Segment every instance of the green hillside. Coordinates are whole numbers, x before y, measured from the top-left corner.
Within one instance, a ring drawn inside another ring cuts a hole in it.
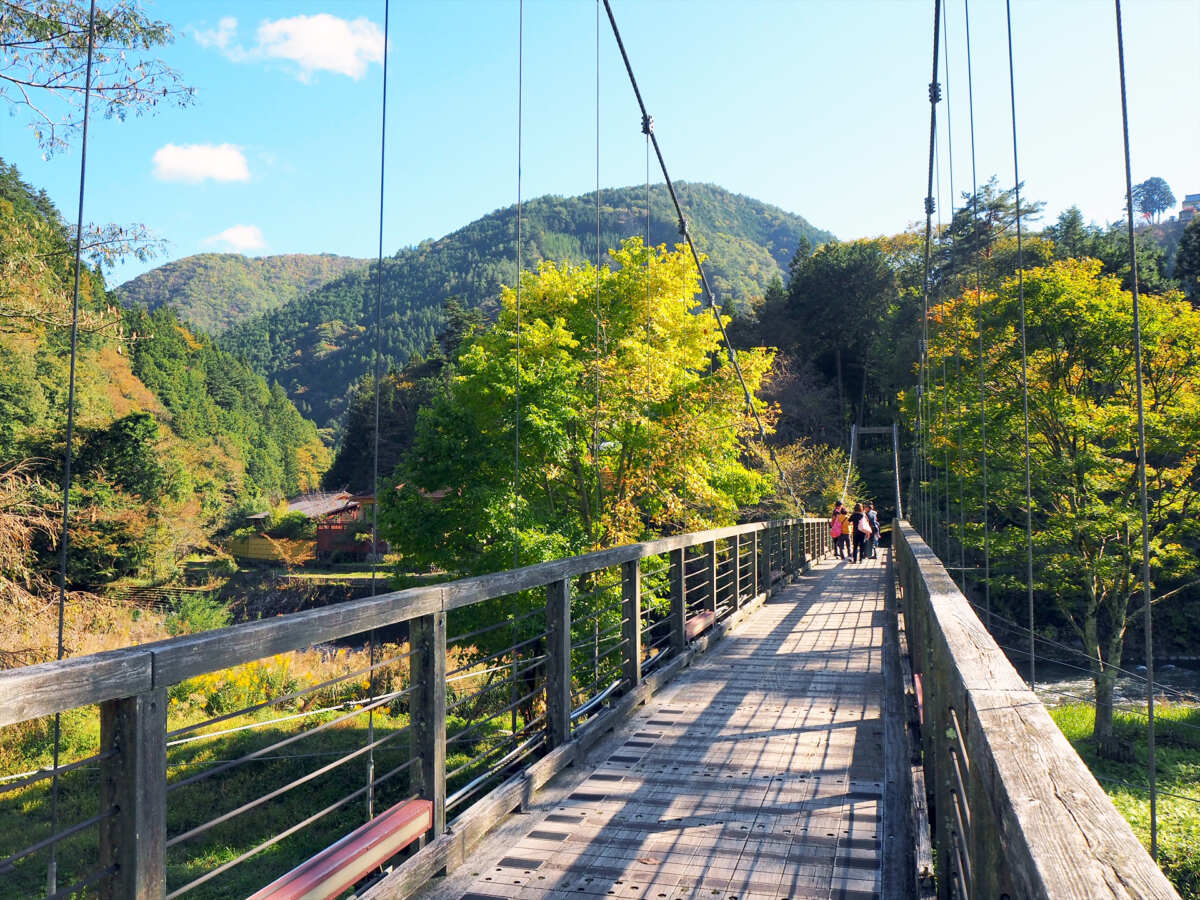
[[[115,292],[126,305],[140,305],[151,311],[167,304],[172,306],[184,321],[211,334],[219,333],[238,321],[270,311],[348,272],[365,267],[368,260],[324,254],[287,254],[252,258],[237,254],[206,253],[191,256],[162,265],[121,285]]]
[[[275,310],[238,323],[221,335],[220,344],[281,384],[302,411],[322,425],[331,425],[343,413],[350,385],[370,368],[376,295],[372,268],[353,272]],[[384,313],[382,339],[385,366],[399,366],[415,353],[424,353],[445,322],[444,303],[454,296],[466,307],[486,306],[497,297],[501,285],[515,281],[516,207],[494,212],[445,237],[402,250],[384,261]],[[711,185],[679,184],[679,190],[700,249],[710,257],[707,273],[722,302],[738,310],[763,293],[772,279],[783,275],[801,236],[817,245],[833,237],[794,214]],[[596,256],[596,215],[594,194],[568,198],[547,196],[523,204],[522,265],[529,269],[542,259],[580,261]],[[618,247],[623,237],[644,232],[646,219],[645,188],[633,187],[601,191],[601,247]],[[664,186],[651,190],[651,241],[673,245],[679,239],[677,219]]]
[[[172,311],[117,308],[97,271],[84,268],[81,277],[69,580],[72,587],[96,590],[117,578],[170,579],[191,550],[204,547],[237,509],[262,506],[316,485],[329,455],[313,423],[304,419],[281,389],[182,324]],[[23,536],[19,542],[0,543],[0,602],[13,596],[14,583],[40,593],[56,560],[54,528],[45,524],[57,518],[65,445],[73,267],[67,227],[47,197],[24,183],[16,169],[0,161],[0,515],[1,537]]]

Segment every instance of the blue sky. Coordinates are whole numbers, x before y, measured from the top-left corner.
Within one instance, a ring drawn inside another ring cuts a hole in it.
[[[382,1],[173,0],[147,7],[174,26],[178,40],[156,52],[197,88],[196,104],[122,122],[98,120],[90,137],[86,220],[143,223],[170,244],[155,263],[122,263],[109,276],[114,285],[164,260],[206,251],[321,252],[374,257],[378,214]],[[783,207],[844,238],[897,232],[921,217],[928,135],[928,99],[933,3],[904,0],[612,0],[673,178],[714,183]],[[393,0],[390,22],[385,253],[445,233],[516,200],[517,0]],[[1113,7],[1107,0],[1013,3],[1020,166],[1028,198],[1047,201],[1046,222],[1073,202],[1097,223],[1120,217],[1124,185]],[[596,170],[596,6],[593,0],[525,0],[523,194],[573,194],[593,190]],[[1134,180],[1163,176],[1179,198],[1200,191],[1200,7],[1194,0],[1139,0],[1124,4]],[[970,4],[979,177],[1012,182],[1004,3],[975,1]],[[645,149],[636,106],[606,21],[600,22],[600,179],[603,186],[637,184],[645,179]],[[941,209],[947,217],[951,196],[971,187],[963,0],[947,0],[948,103],[940,104]],[[74,219],[78,149],[44,160],[20,117],[0,117],[0,153]]]

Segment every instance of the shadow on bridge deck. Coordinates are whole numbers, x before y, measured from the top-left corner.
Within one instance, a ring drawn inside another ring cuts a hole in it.
[[[717,900],[814,897],[854,900],[884,896],[882,850],[885,779],[883,743],[884,564],[881,560],[858,565],[828,560],[777,595],[654,699],[618,733],[577,766],[550,783],[533,804],[487,840],[453,876],[426,890],[422,897],[470,900],[595,896],[660,900],[689,897]]]

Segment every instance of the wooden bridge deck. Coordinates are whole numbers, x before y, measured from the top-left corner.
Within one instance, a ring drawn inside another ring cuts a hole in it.
[[[855,900],[899,894],[884,888],[882,868],[886,779],[884,768],[884,552],[878,561],[855,565],[829,560],[777,595],[653,699],[615,736],[549,785],[527,809],[476,850],[468,862],[442,883],[430,886],[422,896],[448,900],[600,896],[654,900],[693,897],[715,900],[816,897]]]

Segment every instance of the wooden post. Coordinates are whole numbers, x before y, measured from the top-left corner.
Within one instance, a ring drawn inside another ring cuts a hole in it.
[[[670,605],[669,614],[671,645],[676,654],[682,653],[687,644],[686,631],[685,578],[685,549],[670,550],[669,557]]]
[[[433,807],[432,837],[436,838],[445,832],[446,818],[445,804],[446,800],[446,613],[438,612],[412,619],[410,635],[413,651],[411,667],[413,690],[411,704],[412,753],[417,762],[410,768],[413,790],[423,799],[431,800]]]
[[[560,746],[570,740],[571,710],[571,628],[570,579],[561,579],[546,585],[547,604],[546,610],[547,644],[547,721],[551,748]]]
[[[733,568],[732,569],[733,576],[732,580],[733,598],[733,605],[735,610],[741,608],[742,604],[741,579],[740,573],[741,549],[741,533],[734,535],[731,539],[731,547]]]
[[[718,571],[716,545],[716,541],[710,541],[705,544],[708,576],[708,584],[704,601],[704,610],[713,612],[715,617],[717,606],[718,580]]]
[[[622,633],[624,642],[622,657],[624,678],[628,689],[636,688],[641,683],[641,635],[640,560],[633,560],[622,563]]]
[[[770,567],[771,533],[770,526],[763,532],[759,542],[759,591],[769,596],[771,591],[771,571]]]
[[[104,702],[100,706],[101,749],[115,754],[101,762],[101,808],[116,807],[116,814],[102,821],[99,827],[100,867],[117,866],[117,872],[103,883],[102,896],[115,900],[128,897],[163,898],[165,893],[166,791],[166,737],[167,697],[165,687],[131,697]]]
[[[759,560],[760,554],[759,550],[760,538],[760,532],[756,530],[752,533],[751,552],[752,596],[756,598],[761,591],[760,583]]]

